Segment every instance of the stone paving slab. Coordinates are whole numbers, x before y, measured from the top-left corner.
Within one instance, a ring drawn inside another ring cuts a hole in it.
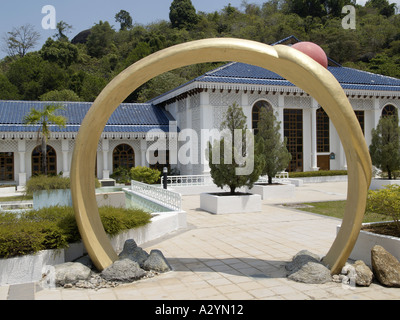
[[[188,229],[167,236],[143,246],[144,250],[160,249],[168,260],[174,271],[151,278],[124,285],[111,289],[92,290],[78,289],[45,289],[35,286],[34,299],[39,300],[218,300],[289,300],[356,299],[361,300],[400,299],[400,288],[387,288],[375,283],[368,287],[352,287],[332,282],[318,285],[299,283],[287,279],[284,266],[299,251],[305,249],[320,255],[326,254],[336,236],[336,226],[340,224],[340,220],[307,213],[279,205],[283,200],[263,201],[262,212],[256,213],[221,215],[213,215],[199,209],[199,195],[183,197],[183,205],[188,214]],[[286,202],[341,200],[346,199],[347,183],[336,182],[305,185],[296,189],[296,198]],[[0,287],[0,299],[6,299],[7,287]]]

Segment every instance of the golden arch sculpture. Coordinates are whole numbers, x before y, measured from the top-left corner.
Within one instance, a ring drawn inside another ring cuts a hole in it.
[[[337,130],[343,145],[348,165],[348,187],[347,202],[341,229],[324,259],[333,274],[339,272],[351,253],[358,236],[364,214],[367,194],[371,179],[372,167],[367,145],[352,108],[341,86],[330,72],[311,58],[296,49],[282,45],[271,46],[248,40],[225,38],[199,40],[174,46],[155,53],[135,63],[121,73],[108,84],[96,99],[82,123],[76,140],[71,169],[71,190],[76,219],[84,244],[95,266],[100,270],[109,266],[118,258],[105,232],[100,219],[94,191],[94,180],[95,158],[99,139],[109,118],[116,108],[138,87],[159,74],[181,67],[198,63],[217,61],[235,61],[251,64],[268,69],[282,76],[315,98],[327,113]]]

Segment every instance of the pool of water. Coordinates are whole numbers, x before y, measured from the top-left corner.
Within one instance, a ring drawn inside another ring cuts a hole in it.
[[[112,187],[104,187],[98,188],[96,189],[96,193],[103,193],[116,192],[123,191],[123,188],[121,187],[116,186]]]
[[[125,191],[126,208],[140,209],[150,213],[157,212],[168,212],[172,211],[172,210],[150,200],[142,197],[136,194],[135,194],[122,190],[130,187],[120,186],[113,187],[103,187],[96,189],[96,194],[103,193],[109,193]]]

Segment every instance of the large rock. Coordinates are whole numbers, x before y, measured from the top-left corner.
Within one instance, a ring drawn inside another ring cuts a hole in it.
[[[167,272],[172,270],[172,269],[168,262],[165,258],[163,254],[160,250],[152,250],[149,256],[145,262],[144,261],[143,268],[146,270],[150,271],[154,271],[162,273]]]
[[[306,250],[303,250],[296,254],[293,258],[291,262],[286,265],[286,269],[288,272],[288,278],[295,281],[305,283],[316,284],[320,284],[332,281],[330,271],[326,266],[322,264],[321,259],[316,255]]]
[[[392,255],[381,246],[375,245],[371,251],[371,259],[373,271],[378,281],[382,284],[391,287],[400,287],[400,262]]]
[[[369,267],[361,260],[357,260],[353,265],[355,269],[356,275],[356,284],[359,286],[368,286],[372,283],[373,277],[373,273]]]
[[[68,262],[55,266],[55,279],[56,285],[61,286],[68,284],[74,284],[81,280],[88,280],[91,275],[91,269],[84,265],[80,263],[74,262]]]
[[[140,267],[138,263],[129,259],[116,260],[112,265],[105,269],[101,273],[101,277],[107,281],[130,282],[137,280],[145,276],[146,272],[142,269]]]
[[[123,251],[119,254],[119,258],[120,260],[125,259],[129,259],[138,263],[141,268],[143,268],[143,266],[144,262],[148,259],[149,255],[148,253],[141,248],[137,246],[136,242],[132,239],[130,239],[125,241]]]

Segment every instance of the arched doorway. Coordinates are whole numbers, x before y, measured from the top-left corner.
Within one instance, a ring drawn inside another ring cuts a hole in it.
[[[43,161],[42,147],[40,145],[36,147],[35,147],[33,151],[32,152],[32,157],[31,155],[32,161],[32,175],[34,175],[45,174],[42,163]],[[47,146],[47,155],[46,160],[47,174],[50,175],[57,175],[57,157],[56,152],[54,148],[48,145]]]
[[[113,153],[113,170],[117,169],[117,168],[121,167],[129,169],[135,166],[135,156],[134,149],[130,146],[127,144],[121,144],[114,148]]]
[[[260,120],[260,113],[262,109],[262,108],[266,108],[267,110],[272,112],[273,110],[271,104],[267,101],[263,100],[259,100],[253,105],[252,112],[252,129],[254,130],[254,134],[257,134],[258,130],[258,123]]]

